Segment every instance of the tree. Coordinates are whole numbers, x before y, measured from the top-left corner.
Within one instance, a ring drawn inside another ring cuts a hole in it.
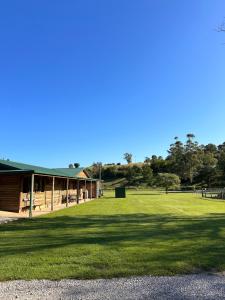
[[[130,153],[124,153],[124,158],[127,162],[128,164],[132,163],[132,154]]]
[[[145,157],[144,163],[149,164],[151,163],[151,158],[149,157]]]
[[[157,157],[156,155],[152,155],[151,160],[151,167],[154,174],[163,173],[165,173],[167,170],[167,161],[162,158],[161,156]]]
[[[208,144],[204,146],[204,151],[208,153],[211,153],[215,155],[219,152],[218,151],[217,146],[211,143]]]
[[[202,164],[201,168],[199,172],[198,181],[200,181],[205,184],[209,187],[211,187],[212,184],[218,176],[218,171],[217,167],[218,163],[217,156],[218,158],[218,150],[215,144],[209,144],[205,146],[202,146],[203,151],[202,156]]]
[[[80,166],[80,164],[78,163],[74,163],[74,167],[77,168],[81,167]]]
[[[102,162],[97,162],[96,164],[98,175],[99,180],[103,179],[102,178]]]
[[[217,164],[217,160],[214,156],[213,153],[207,151],[203,153],[202,158],[202,165],[198,172],[197,178],[196,178],[198,182],[200,182],[208,187],[211,187],[212,183],[214,182],[218,175],[217,168],[216,169]]]
[[[185,162],[184,157],[185,149],[183,143],[177,138],[179,137],[174,137],[175,141],[174,143],[170,145],[170,149],[168,151],[169,156],[168,154],[167,160],[169,164],[170,168],[170,171],[180,176],[180,178],[184,179],[185,175]]]
[[[117,176],[117,170],[115,166],[109,166],[103,169],[102,170],[102,178],[104,179],[111,180],[116,178]]]
[[[147,164],[145,164],[144,166],[143,164],[142,171],[143,179],[146,184],[147,182],[147,185],[151,185],[153,177],[153,174],[151,166]]]
[[[102,166],[102,162],[94,162],[92,165],[91,169],[92,169],[93,176],[96,178],[100,178],[101,180],[102,175],[102,171],[103,167]],[[111,166],[112,166],[112,164],[108,165]]]
[[[130,166],[125,169],[127,169],[126,172],[126,179],[128,180],[129,184],[135,184],[137,177],[139,177],[137,173],[135,172],[137,172],[136,168],[135,168],[131,166]]]
[[[69,168],[74,168],[74,165],[70,163],[69,166]]]
[[[217,167],[219,172],[220,171],[221,173],[221,177],[223,178],[221,178],[224,183],[223,185],[225,185],[225,157],[225,143],[224,143],[218,146],[218,153],[217,157],[218,161]]]
[[[158,185],[165,188],[167,194],[169,188],[174,189],[176,189],[180,187],[180,178],[176,174],[168,173],[159,173],[158,176]]]
[[[196,137],[194,136],[196,135],[188,133],[190,134],[187,134],[187,139],[184,150],[184,155],[185,171],[185,175],[188,180],[189,178],[189,180],[192,185],[194,175],[196,174],[197,169],[201,166],[202,162],[201,157],[202,159],[202,149],[199,147],[198,142],[194,142],[193,139]]]

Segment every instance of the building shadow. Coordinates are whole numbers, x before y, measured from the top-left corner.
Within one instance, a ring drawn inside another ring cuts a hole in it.
[[[146,269],[147,273],[151,271],[150,265],[152,264],[159,269],[164,270],[165,267],[172,272],[173,268],[178,264],[187,266],[186,268],[179,270],[188,272],[188,265],[193,272],[193,265],[196,271],[218,270],[222,267],[225,267],[225,244],[224,240],[225,232],[225,214],[215,214],[213,213],[199,217],[177,216],[170,214],[153,214],[137,213],[135,214],[99,215],[93,215],[73,216],[69,215],[51,216],[49,215],[32,219],[20,220],[0,226],[0,261],[16,255],[22,255],[32,253],[35,258],[35,253],[39,254],[44,251],[48,251],[70,247],[71,251],[71,255],[76,255],[76,249],[81,247],[85,249],[93,245],[97,245],[104,249],[112,249],[124,255],[127,248],[130,251],[134,260],[140,260],[140,266]],[[88,262],[92,268],[102,268],[100,255],[98,264],[91,260]]]

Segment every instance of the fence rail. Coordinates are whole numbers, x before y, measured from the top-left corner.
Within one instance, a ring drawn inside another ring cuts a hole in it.
[[[197,192],[201,193],[203,198],[208,198],[221,199],[225,199],[225,188],[210,188],[208,189],[202,189],[200,192],[200,190]]]

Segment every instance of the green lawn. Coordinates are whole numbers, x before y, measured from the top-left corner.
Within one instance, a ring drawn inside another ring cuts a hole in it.
[[[107,278],[111,277],[150,274],[162,275],[225,270],[225,202],[217,200],[203,200],[199,195],[185,194],[171,194],[167,195],[148,191],[129,191],[127,199],[115,199],[109,191],[104,198],[75,207],[63,210],[31,220],[22,220],[0,226],[0,280],[44,278],[52,279],[69,278]]]

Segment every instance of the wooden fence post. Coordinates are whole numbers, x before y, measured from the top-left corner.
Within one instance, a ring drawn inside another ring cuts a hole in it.
[[[33,206],[33,201],[34,185],[34,174],[32,174],[31,177],[31,182],[30,197],[30,202],[29,213],[29,217],[32,218]]]
[[[54,196],[55,182],[55,178],[53,175],[52,186],[52,190],[51,205],[51,211],[55,210],[54,209]]]

